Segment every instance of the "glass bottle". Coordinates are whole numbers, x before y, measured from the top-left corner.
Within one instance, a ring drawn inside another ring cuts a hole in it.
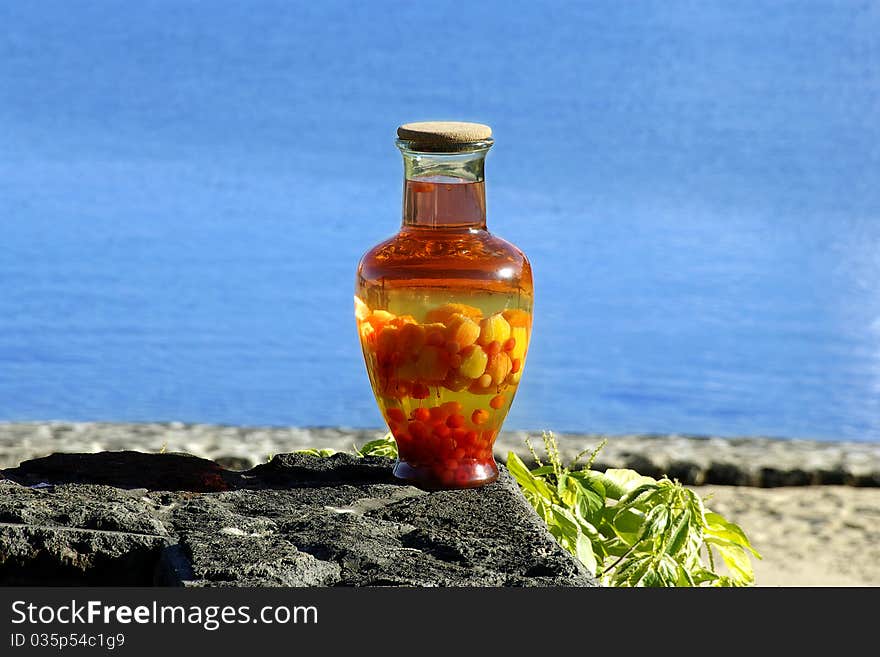
[[[356,281],[355,312],[368,375],[380,409],[398,445],[399,457],[393,472],[399,478],[427,488],[458,488],[479,486],[494,481],[499,474],[493,456],[494,441],[511,406],[523,372],[531,332],[533,291],[531,266],[521,250],[487,231],[484,173],[485,156],[493,143],[489,126],[451,121],[401,125],[396,143],[404,158],[403,225],[398,233],[369,250],[359,262]]]

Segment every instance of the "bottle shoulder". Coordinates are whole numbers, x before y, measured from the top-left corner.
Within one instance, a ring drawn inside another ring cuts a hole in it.
[[[384,285],[417,281],[453,284],[458,281],[472,284],[480,282],[489,287],[516,287],[531,294],[532,284],[531,265],[523,251],[511,243],[485,230],[466,230],[456,231],[404,228],[395,235],[379,243],[365,253],[358,266],[358,279],[363,285],[382,280]]]

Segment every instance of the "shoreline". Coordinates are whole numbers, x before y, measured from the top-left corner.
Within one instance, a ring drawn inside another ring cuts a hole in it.
[[[880,443],[751,437],[723,437],[671,434],[606,435],[558,433],[560,454],[565,463],[584,449],[594,449],[603,439],[609,441],[596,458],[595,469],[630,468],[648,476],[659,477],[665,474],[690,486],[715,485],[762,487],[825,485],[864,487],[880,487]],[[185,452],[214,460],[231,469],[247,469],[267,460],[270,455],[308,448],[328,448],[343,452],[385,434],[382,429],[354,429],[339,427],[251,427],[173,422],[139,423],[45,421],[41,422],[0,422],[0,467],[15,467],[22,461],[56,452],[88,452],[125,450]],[[540,432],[511,431],[501,433],[495,445],[495,457],[503,462],[511,450],[528,462],[533,461],[525,442],[528,437],[541,455]]]
[[[753,561],[757,586],[880,586],[880,444],[756,438],[653,436],[611,436],[593,467],[631,467],[643,474],[658,474],[650,469],[677,470],[699,483],[685,481],[707,500],[707,505],[741,526],[764,559]],[[269,455],[310,447],[346,450],[385,434],[380,430],[329,428],[268,428],[172,423],[97,423],[35,422],[27,423],[0,423],[0,468],[17,466],[21,461],[58,452],[95,452],[104,450],[181,451],[216,460],[229,469],[245,469],[266,460]],[[503,461],[509,448],[531,461],[524,438],[540,443],[540,432],[502,432],[496,447],[496,456]],[[561,456],[566,462],[582,449],[595,446],[605,437],[593,434],[559,434]],[[729,485],[708,485],[707,479],[721,480]],[[731,484],[757,482],[765,487]],[[856,485],[833,484],[832,478]],[[804,485],[815,482],[829,485]]]

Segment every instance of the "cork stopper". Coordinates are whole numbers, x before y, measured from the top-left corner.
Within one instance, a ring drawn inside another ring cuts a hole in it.
[[[492,136],[492,128],[486,125],[477,123],[444,121],[406,123],[397,128],[398,138],[407,142],[410,149],[417,151],[438,152],[453,152],[467,150],[476,143],[490,141]]]

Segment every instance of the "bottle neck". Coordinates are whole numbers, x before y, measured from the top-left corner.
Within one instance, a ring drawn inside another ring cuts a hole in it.
[[[409,150],[398,142],[404,158],[404,172],[403,227],[408,228],[451,230],[486,230],[486,207],[484,173],[485,158],[489,145],[471,151],[450,153],[418,152]]]

